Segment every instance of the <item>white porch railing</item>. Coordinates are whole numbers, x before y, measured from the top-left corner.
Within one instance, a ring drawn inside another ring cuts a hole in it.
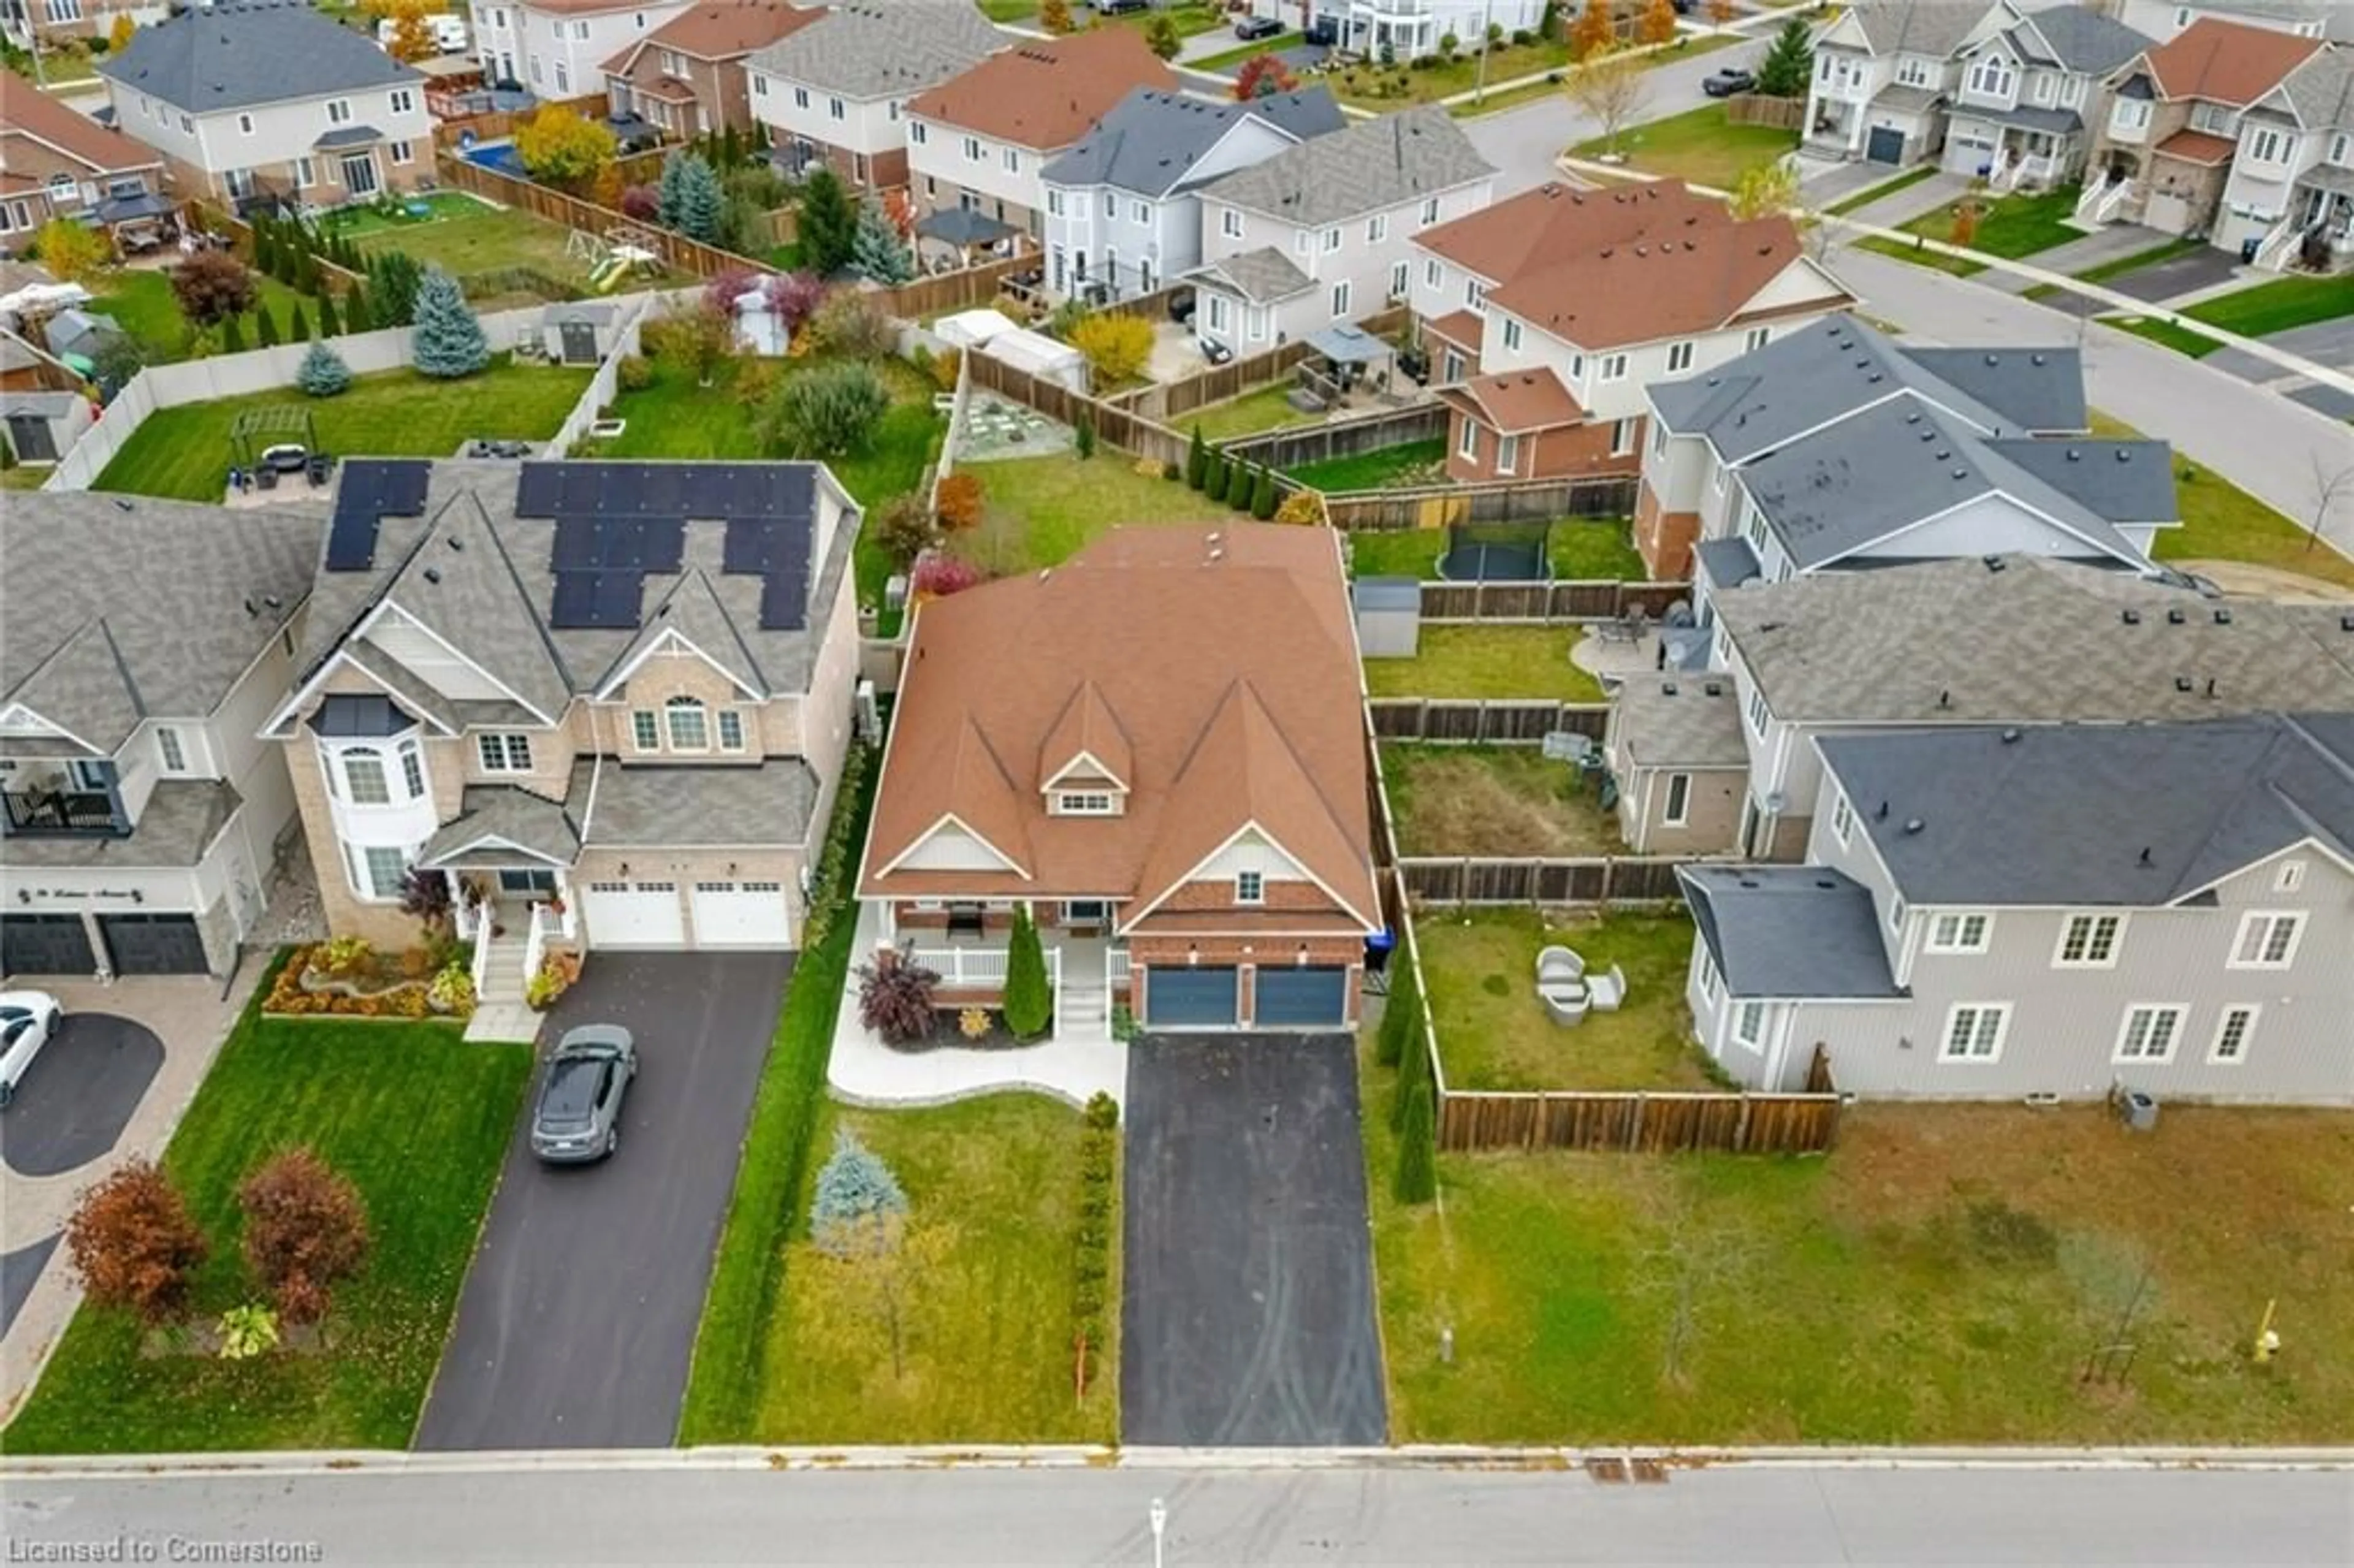
[[[2284,271],[2286,259],[2295,250],[2303,232],[2294,215],[2285,216],[2269,230],[2259,246],[2253,263],[2259,270]]]
[[[2022,167],[2022,158],[2007,148],[1997,150],[1993,165],[1988,177],[1989,188],[1999,192],[2009,191],[2017,185]]]
[[[478,1000],[483,996],[488,975],[493,923],[488,916],[488,905],[477,906],[472,925],[472,938],[473,948],[470,974],[474,994]]]
[[[2128,178],[2115,181],[2104,192],[2094,215],[2096,220],[2105,223],[2114,220],[2119,212],[2133,197],[2139,188],[2138,181]]]
[[[974,947],[910,948],[905,955],[909,962],[939,975],[938,984],[945,989],[1002,989],[1007,974],[1007,953],[1004,948]],[[1061,969],[1059,949],[1048,948],[1044,952],[1049,978],[1060,994]]]
[[[1105,985],[1108,995],[1115,995],[1121,990],[1131,985],[1129,952],[1125,948],[1111,947],[1107,948],[1105,959]]]
[[[2114,174],[2105,180],[2087,180],[2077,203],[2074,217],[2082,222],[2102,221],[2101,206],[2113,193],[2123,188],[2129,182]]]

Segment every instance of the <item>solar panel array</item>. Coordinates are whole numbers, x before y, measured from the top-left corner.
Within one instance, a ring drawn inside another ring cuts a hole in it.
[[[556,523],[548,567],[556,580],[549,623],[557,629],[636,629],[641,623],[645,576],[681,570],[687,521],[724,522],[723,573],[762,577],[759,625],[762,630],[801,630],[805,623],[815,485],[813,471],[802,465],[754,463],[644,463],[576,461],[524,464],[515,507],[518,517]]]
[[[423,512],[430,470],[429,462],[415,460],[352,459],[344,462],[328,539],[326,569],[330,571],[361,571],[372,569],[380,522],[386,516],[419,516]]]

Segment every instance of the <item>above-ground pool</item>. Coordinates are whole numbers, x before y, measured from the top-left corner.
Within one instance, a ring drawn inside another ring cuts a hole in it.
[[[1544,524],[1529,527],[1505,527],[1492,531],[1458,526],[1450,529],[1449,546],[1437,563],[1440,577],[1448,580],[1534,582],[1547,579]]]

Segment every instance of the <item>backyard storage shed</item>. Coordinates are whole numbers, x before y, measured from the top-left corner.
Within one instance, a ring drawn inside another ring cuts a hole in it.
[[[1026,373],[1084,395],[1089,390],[1088,366],[1078,349],[1028,329],[1018,328],[991,336],[980,351]]]
[[[596,365],[612,349],[619,311],[609,303],[551,303],[542,312],[541,331],[546,356],[553,362],[573,365]]]
[[[1358,639],[1363,655],[1367,658],[1411,658],[1417,654],[1421,589],[1417,579],[1399,577],[1358,578],[1352,591]]]
[[[994,309],[980,308],[967,311],[941,318],[933,329],[938,336],[958,348],[976,347],[1000,335],[1017,330],[1017,323]]]
[[[0,393],[0,426],[4,426],[7,446],[17,461],[34,465],[58,462],[94,421],[90,400],[77,393],[38,390]]]

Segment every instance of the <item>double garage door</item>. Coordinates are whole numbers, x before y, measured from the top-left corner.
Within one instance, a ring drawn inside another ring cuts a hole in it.
[[[102,914],[97,918],[111,972],[121,976],[207,973],[209,967],[194,916],[182,914]],[[0,916],[0,972],[14,975],[90,975],[99,969],[99,958],[82,917],[72,915],[17,915]]]
[[[588,884],[584,909],[591,948],[660,949],[780,948],[790,946],[791,933],[784,885],[779,882],[736,881],[682,884],[673,881],[595,882]]]
[[[1155,1029],[1233,1028],[1240,1023],[1240,975],[1235,967],[1151,967],[1146,973],[1146,1024]],[[1261,969],[1256,973],[1252,1028],[1321,1028],[1346,1027],[1349,971],[1338,966]]]

